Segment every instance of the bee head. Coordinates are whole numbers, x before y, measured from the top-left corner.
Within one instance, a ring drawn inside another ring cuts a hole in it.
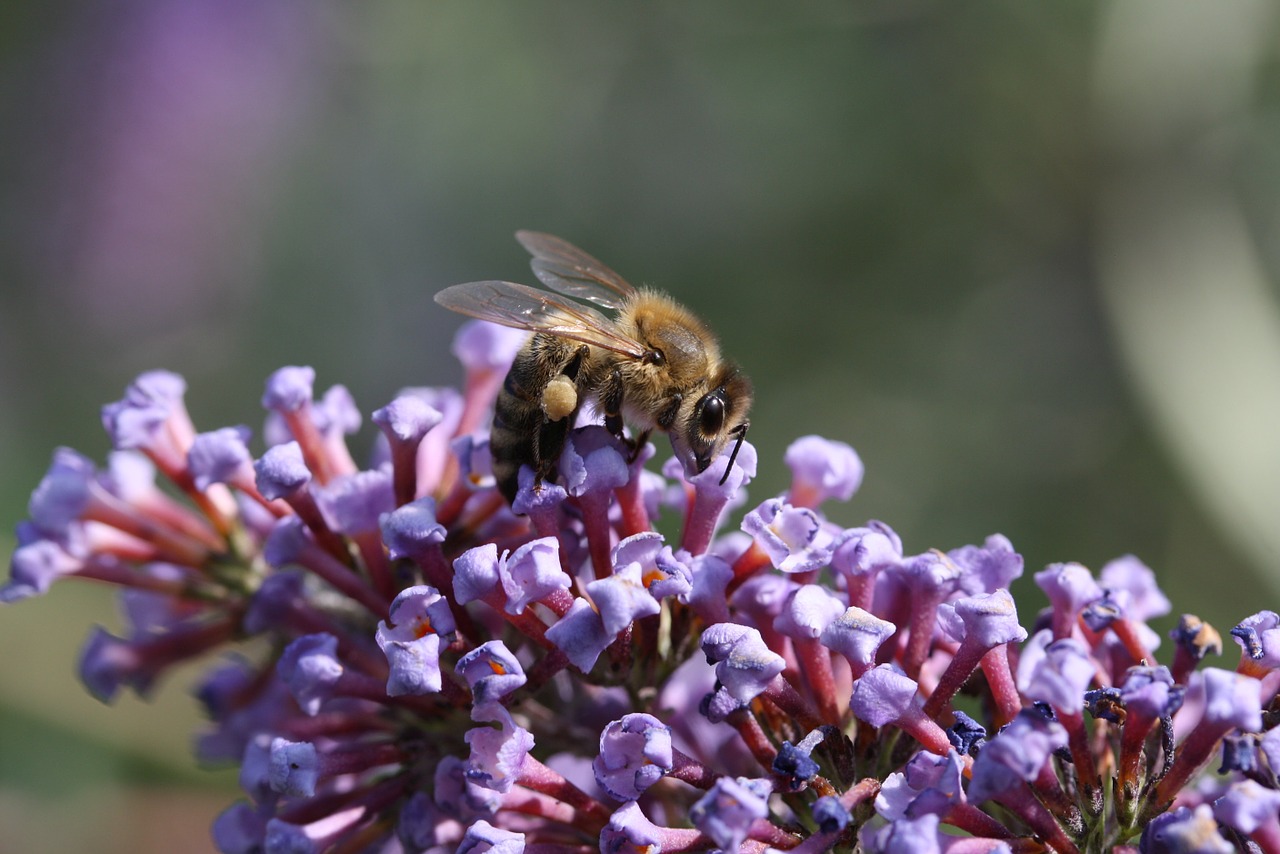
[[[726,476],[749,427],[747,418],[752,398],[752,390],[750,380],[734,366],[726,362],[712,379],[709,390],[683,407],[671,432],[672,444],[688,475],[704,472],[731,440],[735,440],[732,456],[726,469]]]

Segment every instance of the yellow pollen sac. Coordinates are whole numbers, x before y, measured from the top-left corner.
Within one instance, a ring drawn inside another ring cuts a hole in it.
[[[499,663],[495,661],[488,661],[489,665],[496,675],[505,675],[507,672],[505,668]]]
[[[419,639],[426,636],[426,635],[435,633],[429,619],[425,617],[415,626],[415,637]]]
[[[642,581],[646,589],[655,582],[664,578],[665,574],[660,571],[655,569],[655,570],[645,574],[642,577]]]

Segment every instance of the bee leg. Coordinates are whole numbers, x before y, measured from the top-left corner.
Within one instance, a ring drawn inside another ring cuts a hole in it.
[[[624,386],[620,369],[615,367],[609,377],[600,395],[601,406],[605,413],[605,426],[612,434],[625,442],[629,448],[628,463],[633,463],[648,439],[649,431],[647,430],[634,439],[627,439],[624,434],[621,412]]]
[[[599,394],[600,405],[605,415],[605,426],[613,435],[621,439],[625,439],[623,432],[623,420],[621,414],[624,392],[624,388],[621,370],[615,367],[610,374]]]
[[[683,395],[679,393],[674,393],[658,414],[656,421],[658,427],[665,431],[670,430],[677,416],[683,400]]]
[[[628,464],[634,463],[640,452],[644,447],[648,441],[650,430],[644,430],[631,444],[631,451],[627,459]]]
[[[560,374],[550,380],[542,392],[541,406],[546,419],[553,422],[565,420],[577,409],[578,399],[576,384],[567,376]]]
[[[538,482],[546,481],[554,483],[556,479],[556,466],[562,453],[569,430],[573,427],[580,397],[577,388],[577,379],[583,360],[589,349],[584,345],[577,349],[561,371],[549,381],[542,395],[541,404],[544,415],[542,422],[534,437],[533,448],[534,465]]]

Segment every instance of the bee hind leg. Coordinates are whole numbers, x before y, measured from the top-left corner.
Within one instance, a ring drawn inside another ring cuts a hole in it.
[[[537,482],[557,482],[557,466],[569,432],[573,428],[580,398],[577,383],[582,362],[589,350],[583,345],[578,347],[561,371],[551,378],[543,389],[540,401],[543,418],[534,436],[533,447],[533,459]]]

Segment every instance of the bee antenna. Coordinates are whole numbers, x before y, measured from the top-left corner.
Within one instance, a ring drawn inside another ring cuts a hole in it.
[[[735,429],[737,433],[737,438],[724,473],[719,483],[720,485],[724,485],[729,475],[748,430],[749,424],[745,422]]]

